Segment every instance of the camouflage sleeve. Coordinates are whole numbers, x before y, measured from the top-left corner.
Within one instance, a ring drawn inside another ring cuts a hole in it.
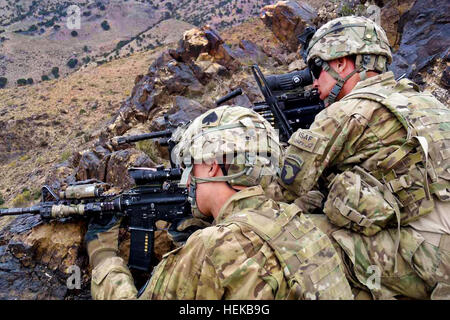
[[[91,294],[93,299],[98,300],[115,300],[136,299],[137,295],[137,291],[131,274],[123,259],[119,257],[112,257],[106,259],[96,266],[92,272],[91,287]]]
[[[191,235],[185,245],[174,250],[164,255],[162,260],[155,269],[148,285],[139,299],[166,300],[174,299],[203,300],[221,299],[223,293],[214,267],[207,254],[203,239],[204,238],[203,231],[209,228],[198,231]]]
[[[352,105],[347,102],[339,102],[332,105],[317,115],[316,119],[309,130],[299,129],[292,135],[289,141],[289,145],[285,153],[284,162],[281,174],[281,183],[285,188],[299,196],[304,194],[313,189],[324,170],[336,164],[343,165],[353,162],[358,163],[361,159],[352,159],[352,157],[358,149],[359,140],[366,130],[369,117],[362,115],[362,112],[357,112],[364,106],[359,106],[360,102],[354,102]]]

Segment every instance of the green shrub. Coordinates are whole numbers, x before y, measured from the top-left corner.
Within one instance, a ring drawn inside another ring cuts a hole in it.
[[[37,29],[38,29],[36,25],[33,25],[29,27],[28,31],[31,32],[37,31]]]
[[[120,40],[116,46],[116,50],[118,50],[130,42],[130,40],[121,40],[121,42]]]
[[[71,34],[73,37],[77,37],[78,36],[78,32],[74,30],[71,32]]]
[[[5,87],[7,83],[7,78],[5,77],[0,77],[0,89]]]
[[[27,84],[27,80],[22,78],[21,78],[17,80],[17,83],[19,86],[23,86]]]
[[[355,13],[354,9],[350,8],[347,4],[344,4],[341,8],[340,12],[340,16],[350,16],[355,14]]]
[[[34,189],[32,192],[33,201],[34,200],[39,200],[41,196],[41,189]]]
[[[27,84],[30,85],[34,83],[34,80],[32,78],[28,78],[27,80]]]
[[[110,29],[110,27],[107,21],[105,20],[101,23],[101,27],[106,31]]]
[[[65,161],[69,159],[72,154],[73,153],[69,150],[64,151],[61,155],[60,159],[62,160],[60,161]]]
[[[14,207],[21,207],[26,205],[32,200],[32,196],[31,192],[27,189],[23,189],[25,190],[20,194],[15,197],[12,202]]]
[[[48,81],[51,79],[47,76],[49,75],[42,75],[41,78],[42,81]]]
[[[1,193],[0,194],[0,205],[4,204],[5,202],[3,197]]]
[[[67,66],[71,68],[75,68],[76,64],[77,66],[78,60],[74,58],[73,58],[71,59],[67,62]]]
[[[57,67],[53,67],[51,71],[51,72],[56,78],[59,77],[59,68]]]

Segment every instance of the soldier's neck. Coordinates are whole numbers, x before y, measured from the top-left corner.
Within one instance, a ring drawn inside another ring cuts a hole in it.
[[[344,97],[353,90],[353,89],[356,85],[361,79],[359,73],[356,73],[346,81],[339,95],[338,96],[338,100],[339,100]],[[368,71],[366,74],[367,78],[373,77],[379,75],[377,72],[372,71]]]

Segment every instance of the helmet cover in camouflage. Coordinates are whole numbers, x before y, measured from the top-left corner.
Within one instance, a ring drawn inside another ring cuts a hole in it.
[[[392,57],[388,39],[384,30],[374,22],[368,18],[356,16],[345,16],[330,21],[317,30],[309,43],[307,59],[308,63],[316,58],[321,58],[324,62],[351,55],[366,55],[369,57],[378,57],[378,59],[370,59],[371,66],[367,69],[382,71],[385,69],[385,65],[392,63]]]
[[[208,163],[215,160],[220,164],[229,164],[227,175],[222,181],[227,181],[232,185],[252,186],[260,184],[262,176],[275,176],[280,167],[281,153],[278,134],[268,121],[251,109],[238,106],[222,106],[211,110],[198,117],[183,131],[181,136],[177,138],[178,142],[173,151],[175,162],[183,167],[188,167],[193,164]]]

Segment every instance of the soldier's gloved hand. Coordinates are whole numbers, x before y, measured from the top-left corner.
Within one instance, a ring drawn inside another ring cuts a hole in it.
[[[294,202],[296,205],[302,209],[304,213],[313,213],[315,210],[320,209],[320,210],[323,208],[323,204],[324,196],[320,191],[316,190],[312,190],[307,193],[297,198]]]
[[[122,219],[114,215],[112,216],[105,216],[102,218],[95,216],[90,220],[84,241],[86,245],[90,263],[93,269],[102,261],[107,258],[117,256],[118,250],[118,240],[120,223]]]
[[[187,240],[191,234],[198,230],[211,226],[212,218],[210,222],[210,220],[193,217],[188,217],[173,223],[172,224],[168,231],[169,237],[174,243],[176,246],[180,246],[184,244]]]

